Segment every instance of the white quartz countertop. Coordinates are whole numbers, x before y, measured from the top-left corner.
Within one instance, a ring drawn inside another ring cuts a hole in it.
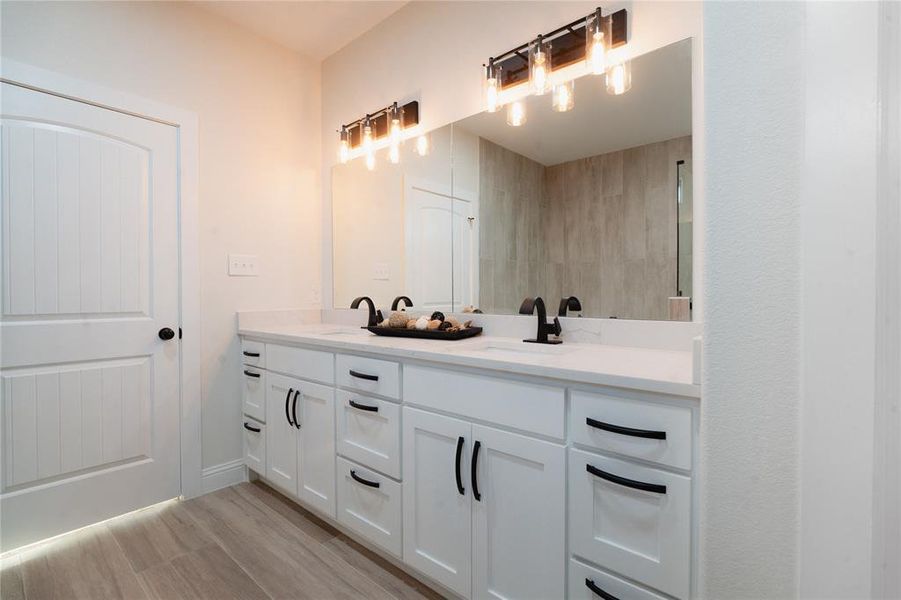
[[[558,345],[527,344],[517,339],[481,335],[456,342],[378,336],[358,327],[322,324],[317,325],[284,325],[239,329],[239,335],[263,341],[321,347],[338,351],[360,352],[392,358],[413,359],[437,363],[548,378],[569,382],[603,385],[698,398],[701,387],[692,382],[692,352],[580,343],[565,343]]]

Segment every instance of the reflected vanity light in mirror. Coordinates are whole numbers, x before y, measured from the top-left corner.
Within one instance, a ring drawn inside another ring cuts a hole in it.
[[[625,60],[617,63],[608,68],[606,76],[606,86],[608,94],[617,95],[622,95],[631,89],[631,61]]]
[[[512,102],[508,105],[506,123],[513,127],[519,127],[527,122],[525,103],[521,100],[517,100]]]
[[[427,156],[430,151],[430,140],[428,134],[423,134],[417,137],[416,142],[415,152],[420,156]]]
[[[565,112],[571,110],[574,106],[574,81],[569,81],[555,85],[553,93],[552,106],[555,112]]]

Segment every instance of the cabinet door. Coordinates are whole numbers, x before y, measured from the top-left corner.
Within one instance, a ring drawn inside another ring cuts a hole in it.
[[[563,598],[565,585],[565,450],[563,446],[483,426],[473,425],[472,429],[475,475],[473,479],[472,528],[473,598]]]
[[[298,482],[298,495],[300,499],[333,518],[335,517],[335,463],[334,388],[306,382],[298,382],[300,393],[297,411],[299,432],[297,448]]]
[[[469,478],[469,448],[472,426],[466,422],[405,407],[403,411],[403,470],[405,478],[403,494],[403,546],[405,562],[464,597],[471,597],[471,494]],[[464,493],[459,492],[457,472]]]
[[[266,371],[255,367],[244,365],[242,369],[243,389],[242,393],[243,401],[243,413],[248,416],[260,422],[266,422],[265,410],[267,389],[266,382]]]
[[[266,381],[267,385],[266,396],[268,419],[266,441],[267,458],[266,479],[273,484],[292,496],[296,496],[298,491],[297,480],[297,443],[298,430],[289,419],[293,419],[292,410],[295,399],[295,395],[302,383],[295,379],[272,373],[267,373]]]

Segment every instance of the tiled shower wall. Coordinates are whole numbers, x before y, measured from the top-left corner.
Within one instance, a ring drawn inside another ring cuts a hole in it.
[[[515,313],[524,297],[538,295],[544,298],[550,312],[555,312],[561,296],[577,295],[582,302],[584,316],[663,320],[668,318],[668,297],[676,295],[677,236],[676,217],[677,160],[691,161],[691,135],[547,167],[486,140],[480,139],[480,306],[486,313]]]

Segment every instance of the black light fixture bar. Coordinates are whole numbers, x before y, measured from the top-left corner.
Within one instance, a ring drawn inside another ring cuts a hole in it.
[[[348,139],[350,148],[355,148],[361,145],[362,139],[363,124],[366,118],[369,117],[373,140],[378,140],[388,135],[390,126],[389,113],[395,104],[391,104],[372,113],[368,113],[363,117],[343,126],[348,131]],[[419,101],[410,101],[399,108],[401,115],[401,125],[404,130],[419,124]]]
[[[585,40],[586,16],[581,18],[542,35],[543,39],[554,42],[551,46],[552,63],[555,69],[574,63],[585,58]],[[528,81],[528,50],[530,41],[519,46],[495,56],[493,60],[494,67],[500,67],[500,89],[510,87]],[[626,9],[622,9],[602,18],[611,19],[609,48],[615,48],[628,42],[628,21]]]

